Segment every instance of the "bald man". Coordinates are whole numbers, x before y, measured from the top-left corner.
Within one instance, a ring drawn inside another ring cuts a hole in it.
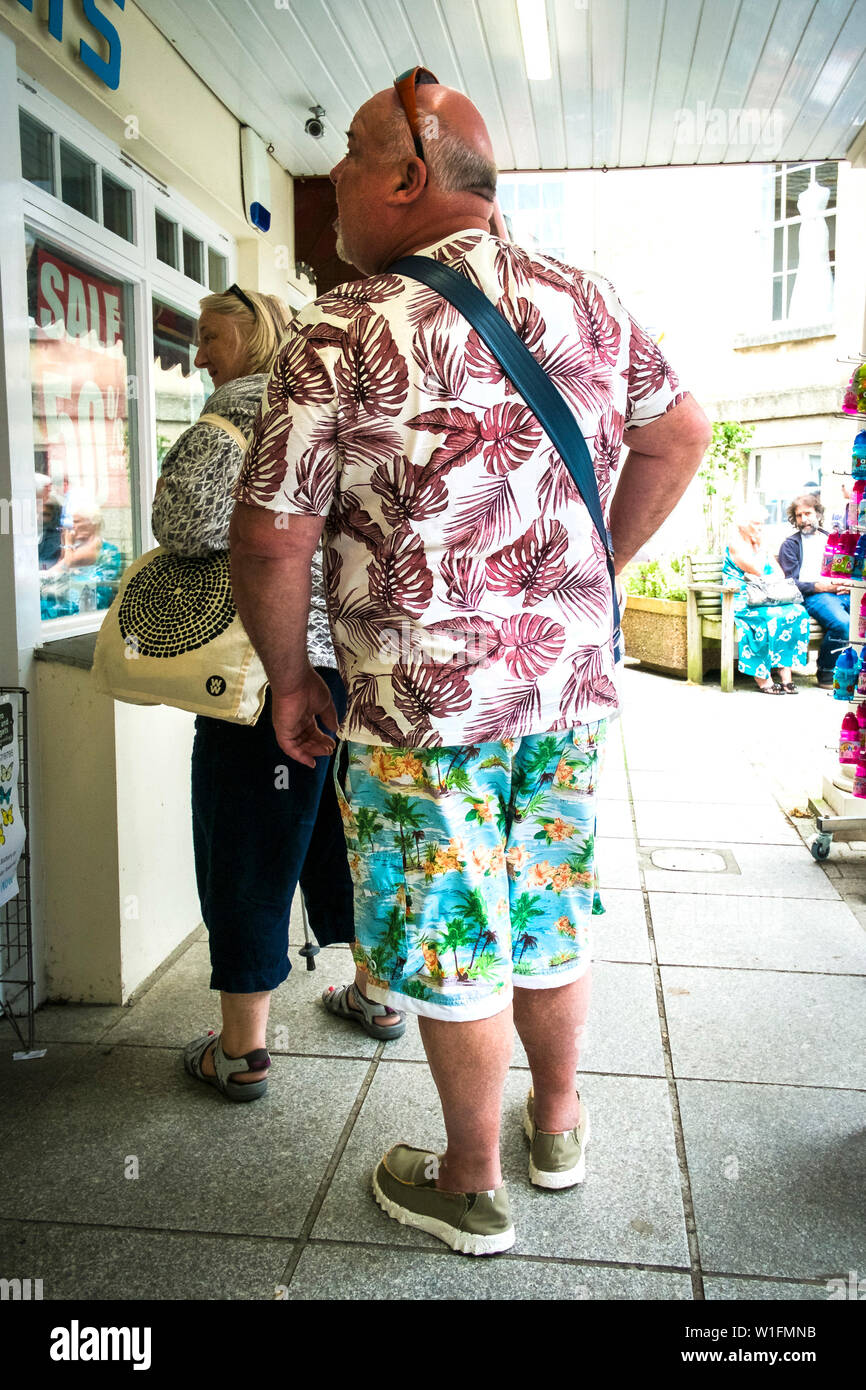
[[[326,1007],[365,1026],[368,1008],[415,1012],[444,1115],[446,1152],[395,1144],[374,1171],[373,1192],[386,1213],[471,1255],[502,1252],[516,1239],[498,1153],[501,1105],[516,1024],[533,1076],[524,1114],[532,1184],[558,1190],[583,1181],[589,1117],[574,1084],[588,1003],[597,779],[608,717],[616,710],[610,582],[589,514],[540,425],[464,318],[435,292],[387,269],[408,252],[442,261],[475,283],[510,321],[563,395],[589,443],[620,570],[669,514],[698,467],[710,435],[705,416],[607,282],[491,236],[496,173],[490,139],[477,108],[421,70],[363,104],[350,125],[346,155],[334,169],[340,253],[369,277],[326,293],[297,317],[278,361],[238,486],[232,569],[235,600],[272,681],[274,729],[286,753],[310,765],[331,751],[336,719],[330,696],[304,655],[311,557],[322,533],[333,640],[349,697],[336,775],[356,893],[356,984],[326,994]],[[611,501],[624,433],[629,450]]]

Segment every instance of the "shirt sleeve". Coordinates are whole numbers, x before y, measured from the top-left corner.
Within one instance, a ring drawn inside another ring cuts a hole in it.
[[[632,316],[628,315],[630,330],[627,401],[625,419],[625,429],[646,425],[660,418],[683,399],[687,393],[680,385],[679,378],[660,350],[659,346]]]
[[[164,483],[154,500],[152,512],[152,529],[157,540],[169,552],[200,558],[216,550],[227,550],[229,546],[229,527],[234,506],[233,489],[241,466],[242,448],[226,431],[208,423],[197,422],[183,433],[165,457],[161,474]]]
[[[338,354],[344,330],[321,323],[314,305],[295,319],[273,368],[234,494],[236,499],[249,506],[301,515],[326,516],[331,508],[338,479],[337,398],[332,362]]]

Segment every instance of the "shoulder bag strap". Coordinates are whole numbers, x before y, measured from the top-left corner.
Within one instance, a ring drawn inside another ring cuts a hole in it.
[[[237,426],[224,417],[217,414],[205,413],[198,417],[197,423],[209,424],[224,431],[236,442],[244,453],[247,449],[248,439]]]
[[[574,415],[539,363],[504,317],[478,288],[464,276],[438,261],[422,256],[406,256],[388,266],[388,273],[402,275],[420,281],[436,291],[456,308],[470,322],[535,415],[562,459],[603,543],[612,587],[615,651],[618,660],[621,653],[620,619],[610,533],[605,525],[594,469],[587,445]]]

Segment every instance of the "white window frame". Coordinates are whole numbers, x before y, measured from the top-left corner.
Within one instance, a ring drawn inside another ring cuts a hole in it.
[[[130,448],[130,489],[133,518],[133,545],[147,551],[155,544],[150,525],[150,512],[157,476],[156,434],[152,305],[155,298],[196,319],[200,300],[210,289],[156,259],[155,211],[160,212],[203,242],[206,275],[208,246],[227,258],[227,284],[236,279],[237,249],[235,239],[181,195],[150,175],[129,156],[28,75],[19,71],[17,89],[7,98],[14,107],[16,122],[19,107],[54,132],[55,168],[59,173],[59,136],[132,191],[133,233],[137,241],[131,243],[21,177],[23,221],[34,233],[51,241],[59,249],[92,265],[93,269],[129,282],[132,287],[134,372],[138,386],[135,435]],[[42,641],[96,631],[106,615],[102,612],[39,621]],[[97,180],[97,211],[102,212],[101,178]]]
[[[789,230],[793,225],[802,226],[801,214],[786,216],[786,198],[781,199],[780,218],[775,218],[776,185],[781,173],[783,187],[787,196],[787,175],[808,168],[810,172],[810,184],[818,181],[817,174],[820,167],[827,163],[836,163],[836,195],[833,207],[827,209],[823,215],[825,222],[833,217],[835,230],[838,236],[839,179],[838,174],[840,159],[818,161],[780,162],[771,166],[771,194],[772,232],[770,246],[770,284],[769,311],[770,323],[773,330],[781,330],[789,325],[788,304],[788,279],[792,275],[796,284],[796,273],[788,269],[789,260],[788,251]],[[781,272],[775,269],[775,236],[778,229],[782,229],[783,247]],[[782,315],[778,319],[774,317],[774,303],[775,283],[781,277],[782,303]],[[836,262],[834,237],[834,256],[832,264],[834,291],[834,314],[835,307]]]

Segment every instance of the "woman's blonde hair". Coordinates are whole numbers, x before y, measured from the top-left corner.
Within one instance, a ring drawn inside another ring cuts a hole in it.
[[[206,296],[200,300],[200,314],[215,313],[232,319],[248,350],[248,369],[250,374],[270,372],[293,316],[293,311],[278,296],[264,294],[251,290],[244,290],[243,294],[255,307],[255,313],[234,293],[227,291]]]
[[[739,508],[734,515],[732,524],[735,531],[744,534],[748,527],[756,523],[762,525],[766,523],[767,515],[766,509],[758,503],[747,503]]]

